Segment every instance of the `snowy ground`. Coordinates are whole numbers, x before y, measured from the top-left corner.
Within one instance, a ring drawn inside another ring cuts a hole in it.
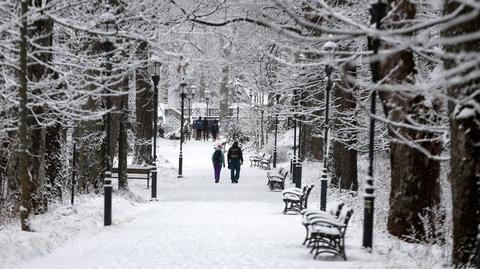
[[[114,196],[113,226],[103,228],[103,199],[97,196],[81,196],[74,207],[60,205],[44,215],[34,218],[35,233],[26,233],[19,231],[19,224],[13,224],[0,230],[0,268],[222,268],[424,268],[441,267],[438,257],[438,251],[429,247],[404,243],[377,232],[375,236],[375,249],[372,254],[360,249],[362,229],[360,217],[363,212],[357,212],[353,222],[347,231],[347,262],[337,259],[328,258],[313,260],[308,249],[301,245],[305,232],[298,215],[282,215],[283,204],[280,193],[267,191],[265,170],[248,167],[248,160],[242,168],[239,184],[231,184],[227,169],[222,170],[220,184],[214,184],[210,158],[213,148],[213,142],[188,141],[184,146],[184,178],[177,179],[178,141],[161,140],[157,148],[162,160],[159,164],[158,202],[148,202],[149,192],[142,181],[130,181],[131,190],[145,200],[118,194]],[[316,163],[305,164],[304,176],[306,181],[315,179],[319,170]],[[313,192],[310,207],[318,207],[318,193]]]

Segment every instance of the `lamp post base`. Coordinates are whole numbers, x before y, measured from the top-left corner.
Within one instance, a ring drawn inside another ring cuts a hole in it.
[[[370,251],[371,251],[373,243],[373,236],[374,214],[374,202],[375,198],[374,193],[374,189],[371,182],[367,182],[367,187],[365,188],[364,201],[364,214],[363,237],[363,242],[362,247]]]
[[[302,188],[302,164],[298,159],[297,161],[294,165],[295,179],[295,186],[298,188]]]
[[[322,172],[321,181],[321,185],[320,204],[320,210],[325,211],[326,211],[327,195],[327,185],[328,181],[327,174],[327,170],[324,168]]]
[[[273,152],[273,168],[276,168],[277,158],[277,152],[276,145]]]
[[[178,174],[177,178],[181,178],[183,177],[182,172],[183,168],[182,170],[183,166],[183,158],[182,154],[180,154],[179,159],[179,167]]]

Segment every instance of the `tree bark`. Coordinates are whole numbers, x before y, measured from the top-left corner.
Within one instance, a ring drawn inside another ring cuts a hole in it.
[[[128,77],[125,77],[123,86],[125,95],[120,96],[121,100],[119,109],[120,113],[119,114],[120,118],[119,123],[119,136],[118,143],[119,147],[118,152],[118,172],[119,170],[118,176],[119,180],[118,187],[120,189],[128,189],[127,161],[128,149],[128,138],[127,134],[128,112]]]
[[[28,153],[28,121],[27,117],[28,111],[27,105],[28,99],[27,90],[28,92],[27,81],[27,21],[28,5],[26,1],[21,1],[21,16],[22,14],[20,33],[21,40],[20,47],[20,70],[18,74],[20,82],[19,93],[19,138],[20,142],[19,147],[19,179],[21,186],[21,206],[20,211],[21,229],[24,231],[31,231],[29,220],[29,218],[32,208],[32,192],[28,170],[28,164],[29,160]]]
[[[333,116],[334,122],[333,126],[337,132],[337,136],[341,136],[334,140],[332,144],[332,165],[331,184],[340,187],[341,189],[357,191],[358,189],[357,156],[357,151],[353,148],[349,147],[349,145],[355,145],[357,141],[356,134],[348,131],[348,127],[343,124],[340,120],[341,115]],[[342,79],[340,87],[336,87],[333,95],[337,100],[335,104],[337,113],[345,113],[356,110],[356,102],[352,93],[353,92],[341,90],[341,88],[347,89],[354,91],[356,85],[352,85],[348,80],[356,77],[356,67],[355,62],[350,62],[345,65],[345,70],[342,71]],[[353,126],[357,125],[356,118],[348,119]],[[339,141],[341,138],[342,142]]]
[[[440,197],[439,179],[440,165],[438,161],[430,159],[425,155],[410,145],[394,141],[390,143],[391,182],[390,207],[388,219],[388,232],[403,239],[415,238],[423,241],[426,235],[433,231],[433,225],[425,231],[421,217],[427,215],[432,223],[435,218],[433,211],[438,206]],[[417,93],[384,91],[379,93],[383,108],[389,120],[396,122],[402,122],[407,123],[407,115],[422,123],[422,119],[427,117],[428,111],[439,109],[426,105],[424,96]],[[403,50],[383,60],[380,64],[380,78],[388,77],[384,82],[388,84],[402,84],[413,83],[415,70],[415,65],[411,51]],[[389,126],[389,133],[392,138],[397,138],[399,134],[407,139],[407,143],[416,140],[422,140],[426,142],[416,143],[423,147],[433,155],[439,154],[441,150],[441,143],[428,140],[432,138],[432,133],[416,131],[411,129]],[[388,28],[395,28],[402,27],[399,21],[411,20],[415,18],[416,10],[416,5],[407,0],[396,0],[391,2],[395,8],[389,12],[389,16],[384,19]],[[391,22],[393,26],[389,27]]]
[[[475,248],[475,240],[480,222],[480,192],[479,188],[480,176],[480,113],[478,109],[480,105],[480,98],[478,94],[473,98],[473,93],[480,88],[480,79],[478,75],[471,79],[467,79],[461,83],[453,84],[448,88],[448,94],[450,98],[449,109],[451,117],[450,127],[451,133],[450,154],[451,152],[450,165],[451,170],[449,178],[452,185],[453,223],[453,247],[452,260],[455,268],[463,268],[469,266],[474,266]],[[466,34],[478,32],[480,28],[480,16],[479,15],[465,23],[451,26],[441,34],[445,37],[458,37]],[[467,42],[460,41],[444,47],[449,53],[459,55],[469,53],[480,53],[480,44],[478,40]],[[455,59],[450,58],[445,61],[445,69],[449,70],[455,68],[469,60],[464,55]],[[449,0],[445,2],[444,11],[445,15],[450,14],[458,8],[460,4],[454,1]],[[480,71],[479,65],[464,71],[464,73],[456,76],[457,79],[462,75],[469,75]],[[460,15],[472,12],[471,8],[465,7]]]
[[[46,107],[42,104],[32,103],[30,111],[32,111],[34,115],[29,115],[28,119],[29,129],[29,171],[31,178],[32,190],[34,194],[32,197],[32,211],[35,213],[44,213],[47,209],[47,201],[45,185],[46,183],[45,179],[46,173],[45,164],[46,142],[46,128],[42,119],[46,112]],[[32,42],[36,44],[40,47],[49,48],[53,46],[53,29],[54,23],[52,19],[39,15],[35,19],[33,26],[28,34]],[[28,64],[28,79],[33,82],[41,82],[51,76],[53,72],[42,64],[33,62]],[[43,63],[47,64],[51,64],[52,60],[52,54],[47,51],[39,52],[36,47],[32,47],[30,54],[34,56]],[[49,1],[32,0],[28,2],[30,6],[39,7],[46,5]],[[33,90],[32,95],[40,95],[45,91],[50,89],[41,87]]]
[[[49,143],[46,143],[45,158],[46,180],[46,184],[47,200],[50,201],[61,200],[62,196],[63,184],[62,170],[63,166],[62,157],[61,153],[63,144],[63,129],[61,125],[57,123],[52,126],[47,127],[46,132],[46,140]]]
[[[134,163],[142,165],[152,164],[152,136],[157,134],[153,134],[153,121],[154,105],[153,90],[150,81],[150,77],[147,68],[142,67],[136,70],[136,113],[135,136],[136,138],[134,150]],[[139,59],[146,60],[148,53],[148,48],[146,43],[142,42],[139,47],[137,53]]]

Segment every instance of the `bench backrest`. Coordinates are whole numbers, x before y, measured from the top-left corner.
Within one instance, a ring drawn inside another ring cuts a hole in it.
[[[304,189],[303,194],[301,198],[301,203],[302,209],[303,209],[307,208],[308,204],[308,198],[310,194],[312,189],[313,189],[314,185],[306,185],[308,186],[304,186]]]
[[[344,223],[345,226],[341,229],[342,233],[344,234],[348,225],[349,221],[351,218],[353,214],[353,209],[348,209],[345,214]]]
[[[127,173],[136,174],[150,174],[151,170],[151,168],[147,167],[127,167]],[[111,172],[114,173],[118,173],[119,170],[118,167],[112,167]]]
[[[335,213],[335,218],[336,216],[337,220],[340,215],[341,211],[344,206],[344,203],[343,202],[338,204],[337,209]]]
[[[272,157],[272,155],[270,154],[264,154],[263,160],[264,159],[271,161]]]

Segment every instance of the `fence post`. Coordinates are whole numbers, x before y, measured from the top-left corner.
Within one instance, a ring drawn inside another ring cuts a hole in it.
[[[108,171],[105,173],[104,186],[104,226],[110,226],[112,222],[112,190],[113,186],[112,185],[111,173],[112,172]]]
[[[156,166],[153,166],[151,169],[152,178],[151,191],[151,197],[150,201],[157,201],[157,170]]]

